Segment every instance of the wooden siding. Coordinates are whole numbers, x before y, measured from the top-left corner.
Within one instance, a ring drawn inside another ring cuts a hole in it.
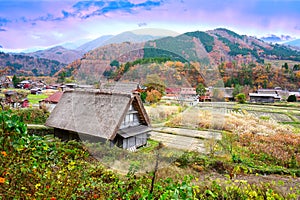
[[[124,138],[123,140],[123,144],[122,148],[124,149],[128,149],[133,147],[137,148],[143,146],[147,144],[147,133],[142,133],[142,134],[135,136],[130,137],[128,138]]]
[[[256,103],[274,103],[275,101],[274,97],[270,97],[266,96],[268,97],[260,96],[250,96],[250,101]]]

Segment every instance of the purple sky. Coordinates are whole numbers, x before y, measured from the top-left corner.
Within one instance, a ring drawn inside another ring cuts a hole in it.
[[[238,33],[260,37],[269,34],[281,35],[282,34],[300,38],[300,0],[210,0],[123,0],[119,1],[111,0],[87,0],[83,1],[73,0],[0,0],[0,47],[7,49],[23,49],[41,47],[47,47],[83,39],[93,39],[102,35],[115,34],[141,28],[162,28],[167,29],[181,33],[199,30],[203,31],[221,27],[227,28]]]

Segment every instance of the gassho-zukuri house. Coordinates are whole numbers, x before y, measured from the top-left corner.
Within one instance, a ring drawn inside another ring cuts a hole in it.
[[[147,135],[150,130],[150,121],[145,109],[140,98],[139,94],[131,94],[113,93],[94,91],[65,91],[62,96],[59,102],[52,112],[45,125],[54,128],[54,135],[64,140],[78,140],[94,142],[105,142],[109,141],[110,145],[115,145],[121,148],[131,150],[147,144]]]

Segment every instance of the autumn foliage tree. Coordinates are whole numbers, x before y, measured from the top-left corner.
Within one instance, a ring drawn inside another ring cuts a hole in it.
[[[160,93],[161,96],[165,91],[166,87],[166,84],[162,81],[161,77],[160,77],[156,74],[149,74],[151,75],[147,75],[146,80],[144,84],[144,87],[145,85],[147,87],[147,91],[150,91],[155,90]],[[148,94],[147,95],[148,97]]]
[[[156,103],[161,100],[162,95],[159,91],[155,90],[150,90],[152,91],[147,91],[147,94],[146,101],[150,103]]]
[[[262,64],[258,63],[242,64],[236,63],[232,61],[228,63],[222,63],[218,66],[221,77],[222,76],[225,87],[234,87],[238,85],[244,86],[248,85],[252,88],[264,88],[285,87],[288,89],[293,90],[300,86],[299,82],[297,82],[300,76],[294,71],[288,70],[287,65],[283,65],[283,67],[279,67],[271,64],[271,63]]]

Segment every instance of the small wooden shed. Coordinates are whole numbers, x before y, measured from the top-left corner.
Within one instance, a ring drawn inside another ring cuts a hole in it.
[[[59,137],[64,140],[77,139],[84,140],[88,140],[92,142],[104,142],[108,141],[112,144],[125,149],[133,149],[147,144],[147,134],[150,130],[150,121],[145,109],[140,98],[139,94],[131,94],[111,93],[95,91],[76,91],[65,91],[62,96],[59,102],[52,112],[50,116],[46,121],[46,125],[54,128],[55,136]]]

